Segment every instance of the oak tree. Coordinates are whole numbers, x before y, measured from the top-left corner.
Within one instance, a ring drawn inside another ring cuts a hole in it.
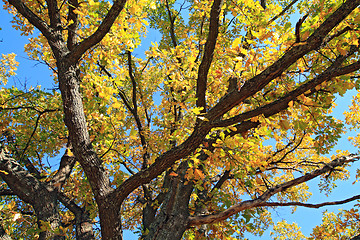
[[[30,58],[47,64],[54,74],[47,79],[57,86],[52,91],[40,88],[22,89],[4,84],[17,71],[14,54],[3,55],[0,68],[0,80],[3,85],[0,91],[0,166],[1,224],[0,239],[123,239],[123,229],[137,230],[141,239],[235,239],[249,233],[261,235],[272,224],[271,209],[284,206],[316,208],[359,200],[360,195],[332,202],[309,203],[308,181],[320,177],[322,190],[330,191],[335,180],[347,177],[347,167],[359,157],[342,150],[332,156],[328,155],[346,129],[344,123],[332,116],[335,96],[343,96],[349,89],[358,89],[360,0],[291,0],[272,1],[238,0],[186,0],[182,1],[120,0],[109,1],[95,0],[4,0],[4,6],[13,16],[13,26],[30,39],[24,48]],[[351,237],[359,234],[359,215],[356,204],[353,209],[324,215],[324,223],[314,229],[311,239],[328,239]],[[276,238],[298,239],[303,237],[296,225],[283,221],[276,224],[272,235]],[[346,114],[346,121],[356,130],[359,126],[359,97],[355,97],[352,106]],[[161,35],[161,41],[151,43],[147,51],[139,53],[139,45],[152,41],[148,30]],[[360,140],[358,136],[351,140],[358,147]]]

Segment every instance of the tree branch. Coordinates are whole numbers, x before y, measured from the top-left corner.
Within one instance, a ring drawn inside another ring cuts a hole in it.
[[[360,61],[344,67],[341,67],[341,65],[346,59],[348,57],[358,51],[358,47],[352,46],[347,55],[342,55],[338,56],[334,62],[323,72],[317,76],[313,79],[305,83],[294,90],[290,92],[284,96],[273,102],[233,117],[225,120],[221,120],[213,123],[213,127],[224,127],[232,125],[250,118],[258,116],[262,114],[266,117],[273,115],[279,112],[288,108],[288,103],[295,100],[299,96],[312,89],[324,82],[329,80],[332,78],[347,74],[360,69]]]
[[[67,57],[71,63],[76,63],[87,50],[94,46],[101,41],[108,32],[118,16],[125,6],[126,0],[116,0],[113,4],[108,13],[97,29],[92,35],[85,39],[74,47]]]
[[[95,239],[92,224],[93,226],[92,220],[89,215],[89,214],[85,208],[80,208],[77,204],[62,193],[58,192],[57,197],[61,203],[71,211],[75,216],[76,238],[77,239],[81,240],[82,239],[86,240]]]
[[[196,103],[197,107],[203,107],[202,112],[206,112],[206,102],[205,98],[207,86],[207,77],[211,64],[217,39],[219,30],[219,18],[223,1],[221,0],[215,0],[212,6],[210,14],[210,18],[209,33],[205,45],[203,58],[199,67],[197,80],[196,93],[197,102]]]
[[[59,30],[62,28],[61,24],[61,20],[60,13],[58,8],[57,1],[55,0],[46,0],[46,2],[48,9],[48,16],[50,20],[50,27],[53,29]]]
[[[207,195],[204,201],[205,202],[209,201],[211,198],[213,193],[216,189],[220,189],[225,182],[226,181],[231,177],[230,172],[230,170],[225,170],[221,177],[220,178],[216,183],[215,185],[210,191]]]
[[[355,8],[360,4],[360,0],[349,0],[343,4],[310,36],[305,44],[295,46],[285,53],[284,56],[274,63],[261,73],[253,78],[247,81],[239,91],[233,91],[223,97],[204,117],[210,121],[201,121],[197,123],[191,135],[181,144],[167,151],[156,158],[155,162],[146,169],[139,172],[133,175],[126,180],[113,192],[114,198],[121,202],[135,189],[145,183],[150,181],[171,166],[174,162],[187,156],[193,152],[202,142],[208,133],[212,128],[212,122],[217,119],[245,99],[259,91],[269,82],[282,74],[282,72],[304,55],[314,49],[320,46],[325,36]],[[358,69],[357,64],[351,65],[341,68],[341,72],[347,72],[351,68]],[[248,122],[246,121],[239,126],[246,126],[246,127],[258,125],[260,123]]]
[[[301,19],[300,18],[296,24],[295,29],[295,36],[296,38],[295,43],[297,43],[301,42],[300,29],[302,24],[306,19],[308,16],[308,14],[304,15]]]
[[[300,206],[310,208],[318,208],[326,206],[337,205],[343,204],[360,199],[360,195],[356,195],[354,196],[343,200],[330,202],[325,202],[317,204],[304,203],[300,202],[289,202],[285,203],[277,202],[267,202],[259,206],[269,206],[273,207],[282,206]]]
[[[45,21],[44,21],[38,16],[34,13],[20,0],[9,0],[8,2],[17,9],[18,12],[22,15],[33,25],[37,28],[38,28],[41,33],[48,39],[52,39],[51,30],[49,26],[47,25]]]
[[[262,195],[257,198],[252,200],[244,201],[225,210],[221,212],[213,214],[208,215],[196,216],[189,216],[189,222],[188,227],[199,225],[212,223],[221,221],[243,210],[262,206],[266,206],[271,203],[266,202],[269,198],[278,193],[283,192],[290,188],[306,182],[319,176],[330,171],[339,166],[341,166],[347,163],[357,161],[360,157],[357,155],[351,155],[347,156],[340,157],[330,162],[320,169],[313,171],[302,176],[281,184],[275,186],[266,191]]]
[[[61,159],[59,168],[57,172],[52,178],[50,182],[51,182],[52,186],[54,186],[59,192],[63,185],[70,175],[73,168],[76,162],[76,160],[75,158],[68,148],[67,148],[64,155],[63,155]]]
[[[140,118],[138,114],[137,97],[137,85],[133,72],[132,64],[131,53],[130,51],[127,51],[128,59],[128,64],[129,74],[132,84],[132,100],[133,106],[132,111],[131,111],[135,120],[138,131],[143,149],[144,153],[143,154],[143,160],[142,169],[146,168],[148,164],[149,155],[147,147],[147,142],[144,133],[142,124]]]
[[[0,177],[4,180],[14,193],[18,196],[24,201],[33,205],[35,202],[34,196],[36,196],[38,191],[42,190],[46,190],[41,182],[28,172],[18,163],[13,159],[8,156],[2,148],[0,151],[0,171]]]
[[[170,37],[172,41],[173,46],[175,49],[177,45],[177,41],[174,29],[174,24],[176,17],[176,16],[173,17],[171,13],[171,11],[167,0],[165,2],[165,4],[168,14],[170,22]]]
[[[68,15],[68,21],[73,21],[67,28],[68,31],[67,46],[70,51],[73,50],[73,49],[77,42],[76,37],[76,29],[78,25],[78,17],[76,13],[74,11],[79,5],[78,0],[69,0]]]
[[[239,91],[233,91],[223,97],[204,117],[210,121],[215,120],[247,98],[253,95],[265,87],[269,82],[278,77],[290,66],[307,53],[320,47],[328,33],[350,14],[360,3],[360,0],[349,0],[344,3],[330,16],[325,20],[303,44],[296,44],[286,52],[280,59],[276,61],[262,72],[245,82]]]
[[[286,11],[290,9],[291,6],[295,4],[298,0],[294,0],[281,11],[283,12],[281,12],[269,21],[269,24],[273,22],[283,15]]]

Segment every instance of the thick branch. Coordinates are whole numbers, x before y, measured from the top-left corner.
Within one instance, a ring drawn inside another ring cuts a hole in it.
[[[265,192],[257,198],[252,200],[244,201],[225,210],[219,213],[207,215],[199,216],[195,216],[189,217],[189,227],[192,226],[212,223],[221,221],[243,210],[263,206],[267,206],[267,200],[274,195],[280,192],[284,192],[288,189],[308,181],[317,177],[323,174],[331,171],[338,167],[350,162],[353,162],[359,159],[359,156],[355,155],[351,155],[338,158],[330,162],[320,169],[313,171],[302,176],[289,181],[278,185],[271,188]]]
[[[180,145],[175,147],[159,156],[151,166],[133,175],[121,184],[114,192],[116,199],[121,202],[135,189],[141,185],[150,181],[171,166],[174,162],[187,156],[193,152],[202,142],[212,127],[211,122],[217,119],[245,99],[263,88],[269,82],[280,75],[286,69],[304,55],[310,51],[320,46],[325,36],[355,8],[360,4],[360,0],[349,0],[341,6],[320,26],[308,40],[306,44],[295,46],[283,55],[284,56],[258,75],[246,82],[239,91],[232,91],[221,99],[218,104],[213,107],[205,116],[210,121],[202,121],[198,122],[192,134]],[[344,72],[350,70],[350,66],[341,68]],[[249,125],[256,125],[260,123],[245,123]]]
[[[59,168],[57,172],[53,177],[51,180],[52,185],[53,185],[59,192],[63,185],[70,175],[71,172],[74,166],[76,161],[75,157],[71,154],[69,149],[66,149],[66,151],[64,155],[63,155],[61,159]]]
[[[77,45],[74,48],[70,53],[68,57],[69,61],[72,63],[76,63],[86,51],[101,41],[108,32],[118,16],[124,7],[125,6],[126,0],[115,0],[111,8],[108,12],[108,13],[100,25],[97,29],[92,35],[85,39]]]
[[[38,16],[34,13],[25,5],[23,1],[19,0],[9,0],[8,2],[16,8],[18,12],[22,15],[33,25],[40,30],[40,31],[47,39],[51,39],[51,30],[49,26],[47,25],[45,21],[44,21]]]
[[[73,49],[77,42],[76,39],[76,30],[78,23],[78,17],[76,13],[74,11],[79,5],[78,1],[76,0],[70,0],[69,3],[70,3],[68,9],[69,13],[68,14],[68,21],[72,21],[72,22],[67,28],[68,31],[67,46],[70,51],[73,50]]]
[[[18,163],[13,159],[8,156],[7,155],[4,150],[0,150],[0,170],[4,171],[0,173],[0,177],[4,180],[14,193],[18,196],[24,201],[33,204],[35,200],[34,196],[35,197],[40,189],[45,190],[39,180],[29,173]]]
[[[205,98],[207,85],[207,77],[212,60],[217,39],[219,30],[219,18],[223,1],[221,0],[215,0],[212,6],[210,14],[210,20],[209,33],[205,45],[203,58],[199,67],[197,82],[196,93],[197,103],[197,107],[203,107],[203,112],[206,112],[206,102]]]
[[[269,82],[278,77],[290,66],[307,53],[320,47],[328,33],[350,14],[360,3],[360,0],[349,0],[342,4],[330,17],[325,20],[303,44],[296,44],[290,49],[279,59],[262,72],[254,77],[245,82],[239,91],[233,91],[223,97],[205,116],[209,121],[215,120],[247,98],[253,95],[265,87]]]
[[[341,55],[322,73],[313,79],[305,83],[289,93],[275,101],[250,111],[246,112],[225,120],[219,121],[214,123],[213,127],[223,127],[232,125],[250,118],[258,116],[262,114],[267,117],[279,112],[288,108],[288,103],[297,99],[297,97],[314,88],[324,82],[328,81],[332,78],[347,74],[360,69],[360,61],[344,67],[341,67],[341,65],[346,59],[346,58],[355,53],[359,49],[353,45],[350,50],[346,56]]]
[[[60,13],[58,8],[57,1],[55,0],[46,0],[46,2],[48,9],[48,16],[50,20],[50,27],[58,30],[62,28],[61,26],[61,22]]]

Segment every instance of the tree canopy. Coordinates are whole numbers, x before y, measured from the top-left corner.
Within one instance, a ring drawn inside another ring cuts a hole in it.
[[[141,239],[238,239],[247,234],[262,235],[267,228],[274,226],[271,235],[274,239],[305,239],[296,223],[272,222],[272,209],[285,206],[315,208],[353,202],[354,208],[337,213],[325,212],[322,224],[314,227],[309,239],[347,239],[359,235],[358,193],[350,198],[314,203],[308,201],[311,193],[306,182],[316,178],[321,179],[320,189],[326,193],[333,189],[335,180],[347,178],[350,165],[360,157],[342,148],[334,154],[329,154],[349,124],[354,131],[360,127],[359,95],[355,97],[342,122],[332,115],[335,97],[341,97],[349,90],[360,88],[359,75],[360,0],[280,0],[276,1],[234,0],[185,0],[181,1],[121,0],[108,1],[96,0],[38,0],[34,1],[4,0],[4,6],[13,16],[13,27],[30,38],[24,48],[29,58],[46,64],[53,73],[47,80],[57,87],[49,90],[40,88],[24,89],[5,84],[16,72],[17,63],[15,54],[2,55],[0,66],[0,209],[0,239],[123,239],[123,230],[136,231]],[[360,143],[360,136],[354,136],[350,142],[357,147]],[[151,31],[162,37],[156,42],[151,42]],[[142,43],[150,45],[146,51],[138,52]]]

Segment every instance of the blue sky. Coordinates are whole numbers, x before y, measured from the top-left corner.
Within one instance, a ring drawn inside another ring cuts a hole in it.
[[[1,8],[0,13],[0,26],[2,29],[0,32],[0,54],[14,53],[18,54],[16,60],[20,62],[16,77],[10,79],[8,86],[15,85],[19,88],[23,88],[25,82],[27,90],[31,86],[41,85],[43,88],[47,89],[55,87],[50,76],[51,72],[46,65],[33,61],[28,59],[23,47],[29,37],[22,36],[15,30],[11,26],[11,16]],[[326,208],[314,209],[310,209],[299,207],[295,213],[291,215],[291,211],[289,207],[277,208],[273,215],[275,221],[279,221],[286,219],[289,223],[293,222],[297,222],[306,236],[308,236],[314,226],[321,223],[322,213],[327,209],[330,211],[336,211],[341,208],[344,209],[350,208],[354,203],[347,203],[349,204],[335,206]],[[313,195],[308,202],[311,203],[318,203],[326,201],[330,201],[341,200],[352,196],[358,193],[358,184],[352,185],[351,183],[354,181],[355,173],[358,163],[355,163],[350,170],[351,172],[351,178],[347,181],[338,181],[338,186],[329,197],[325,197],[324,194],[320,194],[317,186],[318,180],[311,181],[310,185]],[[357,91],[351,91],[343,97],[338,97],[336,101],[337,106],[333,114],[338,118],[343,120],[343,113],[351,102],[352,97]],[[350,132],[342,138],[334,149],[347,150],[352,153],[359,151],[351,145],[347,139],[348,135],[355,135],[355,132]],[[140,55],[147,49],[151,41],[154,42],[161,40],[161,36],[154,31],[149,34],[147,43],[142,45],[135,52]],[[125,230],[125,239],[137,239],[137,237]],[[270,239],[268,230],[262,238],[247,236],[250,239]]]

